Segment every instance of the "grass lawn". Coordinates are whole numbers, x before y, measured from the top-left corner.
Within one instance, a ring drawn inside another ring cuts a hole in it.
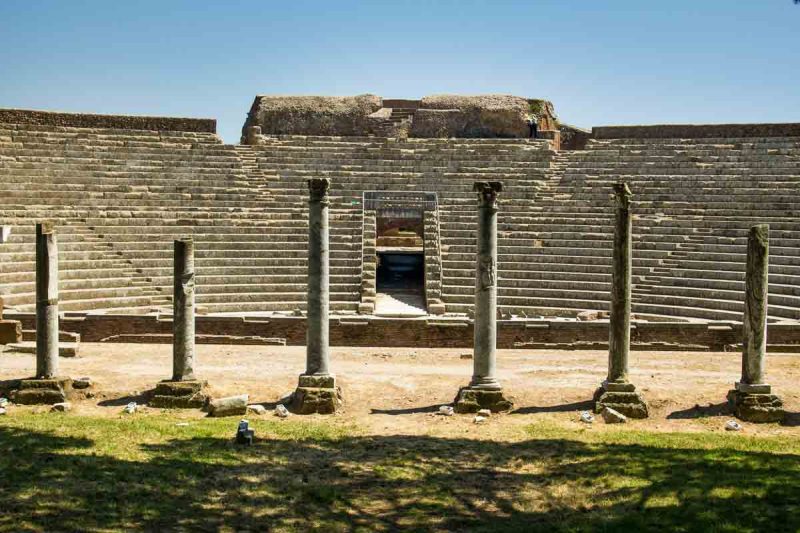
[[[433,436],[371,435],[336,418],[251,419],[259,441],[250,449],[231,443],[237,420],[187,419],[168,414],[112,418],[71,415],[19,413],[0,419],[0,531],[196,530],[209,531],[376,531],[415,530],[500,531],[797,531],[800,527],[800,441],[784,437],[755,438],[744,434],[644,432],[631,427],[576,429],[545,420],[497,440]]]

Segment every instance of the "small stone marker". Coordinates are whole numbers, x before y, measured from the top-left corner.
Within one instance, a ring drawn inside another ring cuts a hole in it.
[[[7,409],[4,407],[0,407],[0,416],[2,416],[7,414]]]
[[[242,419],[239,423],[237,430],[236,437],[236,443],[243,445],[252,445],[254,437],[254,430],[249,428],[249,423],[246,419]]]
[[[53,404],[50,410],[52,412],[66,412],[71,411],[72,407],[72,406],[70,402],[61,402],[59,403]]]
[[[127,404],[123,410],[124,414],[132,414],[136,412],[138,407],[137,403],[135,402],[131,402]]]
[[[77,378],[73,380],[72,385],[74,389],[86,389],[92,386],[92,380],[88,377],[80,377],[82,378]]]
[[[491,410],[487,409],[480,409],[477,413],[478,416],[489,417],[490,417],[492,413]]]
[[[438,413],[439,415],[448,416],[453,416],[454,414],[454,409],[452,406],[448,405],[443,405],[439,407]]]
[[[209,402],[209,416],[214,417],[236,416],[246,414],[247,410],[249,395],[245,394],[244,395],[240,395],[222,398],[214,399]]]
[[[586,411],[585,411],[581,413],[580,418],[581,421],[588,424],[592,424],[594,422],[595,418],[590,412]]]
[[[248,412],[258,415],[264,415],[267,413],[267,409],[262,405],[258,404],[248,405]]]
[[[3,408],[7,406],[9,402],[7,398],[3,397],[0,397],[0,408]]]
[[[286,407],[282,404],[278,404],[275,408],[275,415],[280,417],[282,418],[286,418],[290,416],[290,413]]]
[[[743,429],[741,425],[736,421],[735,420],[731,420],[726,423],[724,427],[726,431],[740,431]]]
[[[477,414],[474,418],[473,422],[476,424],[480,424],[485,422],[487,419],[486,417],[478,415]]]
[[[604,421],[609,424],[618,423],[626,423],[628,418],[624,415],[613,409],[608,407],[604,407],[601,413]]]

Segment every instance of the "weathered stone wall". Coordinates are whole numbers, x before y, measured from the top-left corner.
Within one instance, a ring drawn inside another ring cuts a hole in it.
[[[560,139],[560,147],[564,150],[584,150],[588,142],[592,135],[591,131],[566,124],[561,124],[559,129],[561,134]]]
[[[412,137],[499,137],[522,138],[529,136],[528,118],[531,113],[531,105],[527,99],[509,95],[490,95],[470,96],[448,95],[433,95],[424,97],[420,102],[420,106],[415,114],[410,133]]]
[[[728,124],[706,125],[662,125],[602,126],[592,128],[592,138],[599,139],[654,138],[727,138],[756,137],[791,137],[800,136],[800,123],[764,123],[760,124]]]
[[[392,319],[369,317],[338,318],[330,321],[330,343],[334,346],[432,347],[468,348],[472,346],[473,330],[470,321],[434,319],[429,321]],[[538,320],[498,320],[497,347],[505,348],[608,349],[608,323],[603,321],[573,322]],[[631,334],[632,350],[735,350],[742,337],[742,325],[733,323],[633,322]],[[282,339],[288,345],[303,346],[306,342],[305,318],[299,317],[281,317],[259,318],[196,316],[197,342],[217,344],[271,344],[270,339]],[[65,317],[61,322],[61,330],[80,334],[81,340],[87,342],[117,342],[172,343],[172,320],[140,315],[88,315],[84,317]],[[796,324],[770,324],[768,341],[769,350],[800,353],[800,327]],[[33,314],[14,314],[11,318],[20,319],[27,330],[35,327]]]
[[[12,109],[0,109],[0,123],[41,125],[39,126],[97,128],[132,129],[138,130],[161,131],[173,131],[211,133],[216,133],[216,119],[210,119],[117,115],[108,115],[73,113]]]
[[[260,126],[263,134],[339,135],[350,136],[362,136],[371,134],[375,121],[386,117],[376,117],[370,120],[370,115],[382,109],[382,99],[378,96],[366,94],[351,97],[301,96],[270,96],[262,95],[256,96],[243,129],[243,139],[249,126]]]

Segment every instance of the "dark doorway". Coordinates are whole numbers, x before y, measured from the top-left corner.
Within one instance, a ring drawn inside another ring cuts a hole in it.
[[[377,235],[376,310],[376,315],[387,316],[413,316],[427,314],[425,300],[425,281],[424,234],[423,213],[421,209],[414,207],[379,210],[376,219]]]

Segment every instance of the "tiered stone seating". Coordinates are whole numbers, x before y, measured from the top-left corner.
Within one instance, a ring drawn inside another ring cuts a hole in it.
[[[5,124],[0,126],[0,224],[13,226],[11,242],[0,246],[0,290],[6,294],[7,305],[22,311],[34,310],[34,259],[33,230],[36,220],[49,219],[56,221],[59,229],[61,272],[61,308],[68,311],[104,310],[109,311],[146,312],[169,304],[172,280],[172,239],[192,234],[197,242],[198,282],[202,287],[197,301],[211,310],[229,311],[231,302],[253,302],[253,294],[262,291],[252,273],[268,270],[274,261],[276,244],[263,228],[273,225],[272,215],[264,210],[270,196],[261,186],[258,175],[248,176],[234,147],[223,145],[214,134],[78,128],[62,128]],[[246,276],[249,296],[241,296],[242,289],[223,276]],[[279,299],[272,293],[263,300]]]
[[[622,139],[590,141],[586,151],[573,152],[559,156],[562,169],[551,179],[551,196],[538,202],[561,231],[543,236],[545,255],[585,260],[596,279],[610,280],[607,274],[610,263],[611,223],[609,205],[610,184],[617,180],[628,180],[634,193],[634,314],[741,320],[742,312],[747,229],[758,222],[771,224],[770,318],[774,319],[800,319],[800,255],[798,251],[800,223],[800,197],[796,196],[800,179],[800,138],[742,138],[738,139]]]
[[[274,179],[270,186],[276,206],[291,213],[302,213],[307,199],[306,180],[311,177],[328,177],[332,180],[331,199],[332,301],[342,301],[352,294],[352,304],[357,305],[361,275],[361,205],[364,191],[394,191],[437,192],[439,201],[442,258],[443,296],[448,312],[467,312],[473,304],[475,261],[476,195],[471,191],[474,181],[501,180],[506,189],[503,195],[503,221],[500,238],[500,278],[512,279],[527,246],[533,246],[533,239],[525,228],[528,218],[527,212],[538,188],[543,186],[552,153],[547,142],[518,139],[416,139],[354,138],[281,136],[265,138],[266,145],[252,148],[258,155],[258,167],[264,173],[273,173]],[[514,285],[501,286],[501,305],[523,299],[532,289],[529,279],[519,278]],[[305,228],[300,228],[293,233],[290,241],[306,244]]]
[[[643,317],[741,320],[746,231],[755,222],[771,225],[770,316],[772,320],[800,320],[800,245],[797,188],[800,177],[800,138],[687,139],[618,139],[590,141],[585,151],[554,153],[547,142],[522,139],[407,139],[287,136],[263,137],[259,146],[226,146],[212,133],[199,133],[0,124],[0,225],[12,225],[11,241],[0,245],[0,293],[10,309],[34,310],[34,223],[54,219],[59,226],[62,310],[142,313],[169,308],[172,282],[172,239],[192,234],[197,242],[198,306],[212,313],[291,311],[305,309],[308,177],[331,177],[331,300],[334,313],[356,313],[361,297],[362,198],[364,191],[438,192],[443,299],[449,313],[469,313],[473,302],[476,213],[475,181],[503,181],[499,219],[499,304],[502,312],[525,316],[572,316],[583,310],[607,310],[610,285],[611,218],[610,185],[620,179],[628,180],[634,193],[634,314]]]

